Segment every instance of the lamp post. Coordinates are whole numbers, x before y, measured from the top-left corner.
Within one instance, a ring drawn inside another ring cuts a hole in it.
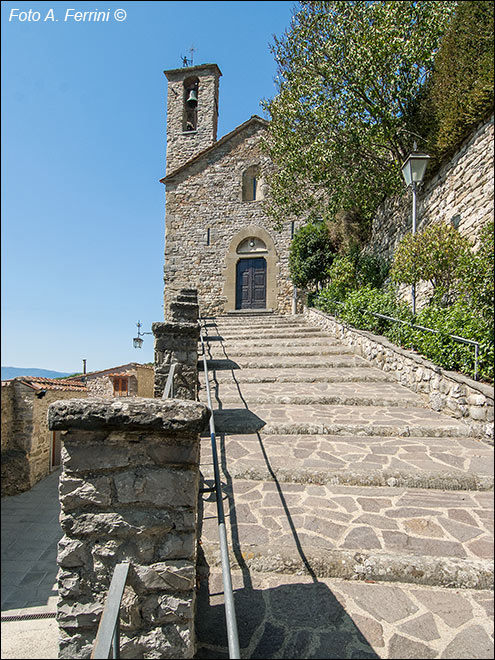
[[[402,166],[402,171],[403,177],[407,186],[411,186],[412,190],[412,235],[415,235],[416,231],[417,203],[417,185],[422,182],[428,161],[431,157],[429,155],[417,151],[417,145],[414,141],[413,150],[405,162]],[[416,298],[415,283],[412,284],[412,310],[414,316],[416,312]]]
[[[137,325],[138,330],[137,337],[133,338],[133,344],[134,348],[142,348],[143,340],[141,337],[147,334],[154,334],[151,332],[140,332],[140,327],[141,329],[142,325],[139,320],[136,325]]]

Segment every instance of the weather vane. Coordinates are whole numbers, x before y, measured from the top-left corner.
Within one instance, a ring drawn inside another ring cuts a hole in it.
[[[198,49],[194,48],[194,45],[191,45],[188,52],[190,53],[190,59],[186,56],[181,56],[183,67],[193,66],[193,62],[194,52]]]

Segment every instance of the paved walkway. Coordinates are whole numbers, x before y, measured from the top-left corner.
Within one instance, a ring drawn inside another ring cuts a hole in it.
[[[54,617],[38,618],[39,615],[55,614],[57,597],[56,586],[57,566],[56,562],[57,544],[62,534],[59,525],[58,478],[59,469],[21,495],[3,498],[1,504],[2,545],[1,550],[1,606],[2,614],[1,637],[1,658],[56,658],[58,654],[58,627]]]
[[[215,413],[242,658],[493,658],[493,484],[493,448],[471,437],[464,423],[428,409],[422,396],[411,392],[327,335],[298,318],[261,315],[244,320],[224,316],[207,325],[210,381]],[[202,495],[201,555],[203,560],[198,605],[199,658],[227,658],[219,552],[213,496]],[[202,475],[207,486],[212,482],[211,448],[206,438],[202,444]]]

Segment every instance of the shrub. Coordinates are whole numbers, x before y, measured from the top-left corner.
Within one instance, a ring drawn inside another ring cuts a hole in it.
[[[357,280],[358,286],[369,285],[373,288],[381,288],[389,276],[391,265],[389,261],[381,257],[371,254],[364,254],[360,253],[357,257],[356,269],[357,273]]]
[[[480,342],[479,367],[479,377],[493,381],[493,361],[494,355],[493,332],[493,323],[474,312],[471,306],[461,300],[446,308],[433,305],[426,307],[418,315],[414,323],[437,330],[440,334],[435,334],[409,328],[407,337],[403,335],[403,345],[416,350],[437,364],[447,369],[456,370],[474,377],[475,350],[473,346],[464,344],[450,338],[446,335],[454,335]]]
[[[333,261],[336,250],[329,236],[325,224],[321,223],[309,223],[301,227],[295,234],[291,243],[289,254],[289,270],[293,284],[298,287],[317,287],[328,278],[327,272]]]
[[[356,288],[357,284],[357,279],[356,264],[354,259],[349,255],[344,256],[337,256],[334,260],[328,271],[328,276],[330,280],[329,284],[325,288],[327,297],[340,301],[344,300],[349,292]]]
[[[494,279],[494,223],[492,221],[485,224],[479,234],[479,249],[475,252],[467,252],[460,261],[459,269],[460,277],[460,291],[465,300],[479,313],[487,319],[493,319],[494,295],[495,284]]]
[[[390,327],[393,322],[373,316],[367,312],[373,312],[404,320],[408,320],[412,317],[408,307],[405,303],[397,301],[396,293],[395,289],[391,286],[379,289],[366,285],[351,293],[347,298],[344,305],[341,310],[341,318],[346,322],[356,327],[380,334],[382,334]]]
[[[391,273],[391,277],[394,282],[412,285],[422,280],[430,282],[433,287],[433,299],[438,301],[443,297],[449,298],[453,293],[460,276],[460,265],[466,258],[470,250],[470,242],[451,226],[444,223],[430,226],[415,235],[407,234],[401,241],[395,252]]]

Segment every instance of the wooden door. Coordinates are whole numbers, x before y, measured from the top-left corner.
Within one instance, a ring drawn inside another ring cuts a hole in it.
[[[61,465],[61,440],[60,431],[52,431],[52,439],[50,459],[50,469],[53,470]]]
[[[237,265],[236,278],[236,309],[262,309],[266,308],[266,262],[264,258],[248,258],[239,260]]]

